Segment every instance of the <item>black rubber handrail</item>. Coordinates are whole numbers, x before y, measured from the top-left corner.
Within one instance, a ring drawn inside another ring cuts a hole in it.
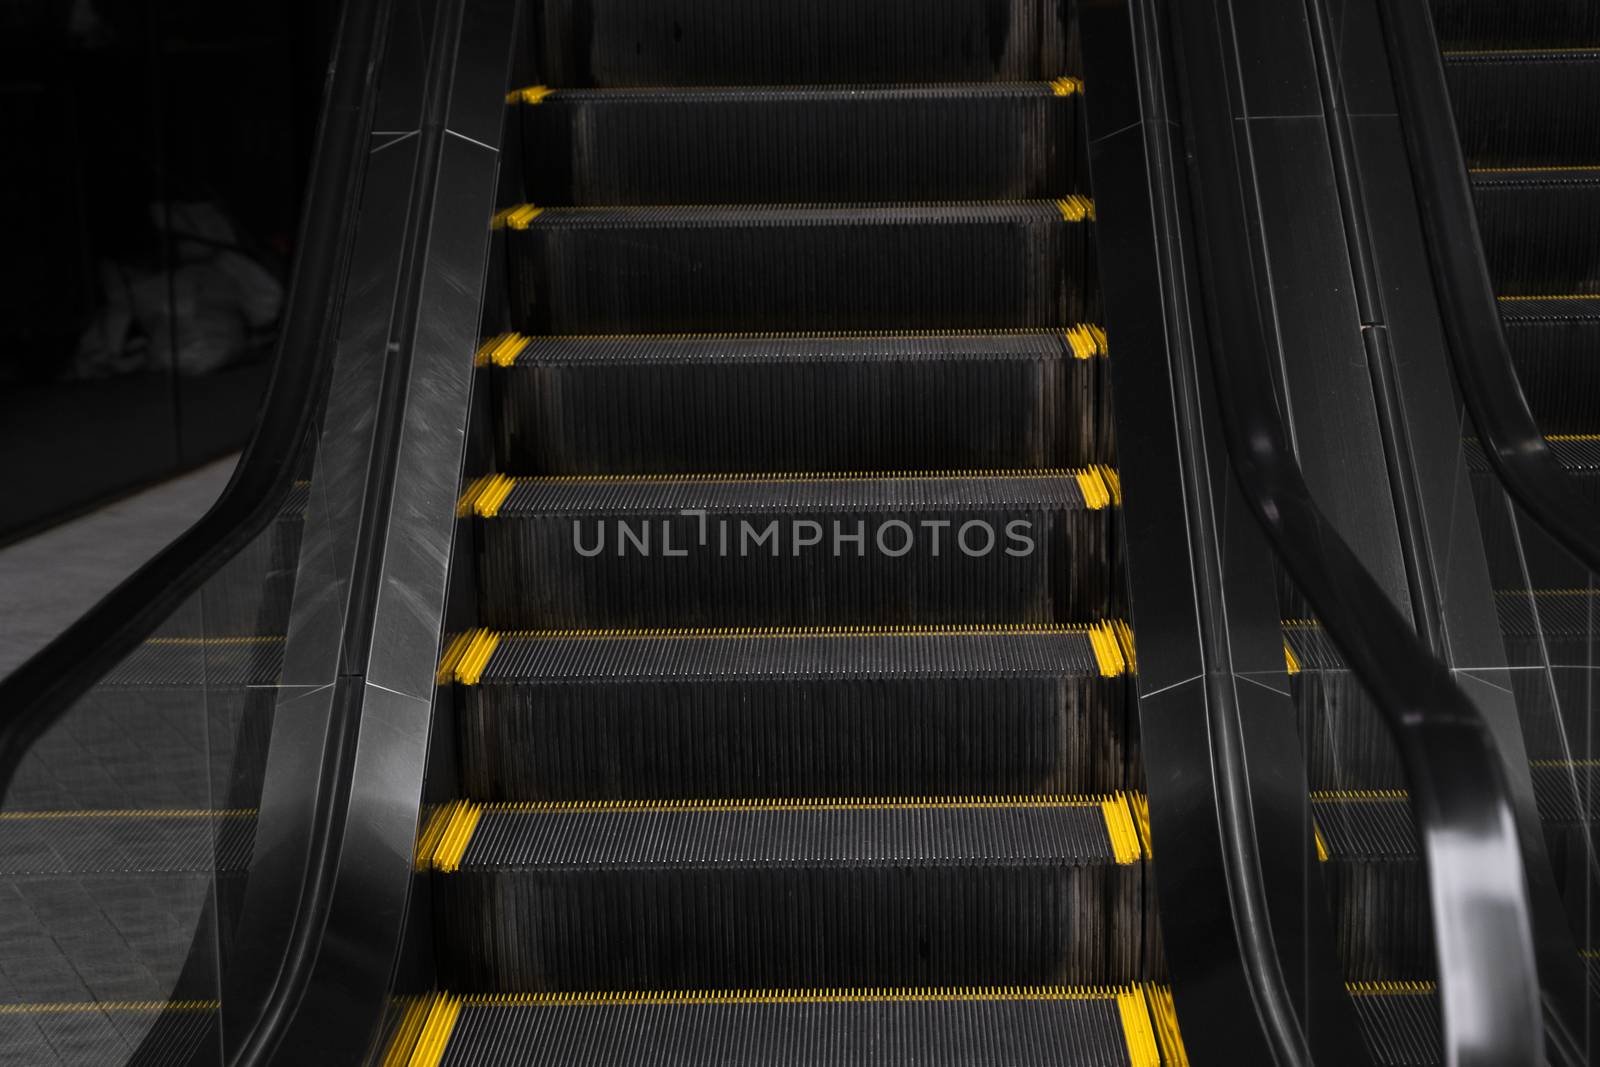
[[[1388,39],[1391,66],[1442,318],[1462,396],[1491,466],[1511,496],[1570,553],[1592,572],[1600,573],[1600,507],[1580,492],[1541,434],[1519,380],[1503,330],[1493,283],[1483,254],[1473,196],[1449,98],[1442,60],[1426,0],[1387,0],[1379,6]]]
[[[360,189],[365,170],[378,58],[374,53],[376,4],[366,0],[349,0],[341,14],[330,61],[289,292],[271,375],[257,425],[231,478],[218,499],[196,523],[103,598],[92,609],[0,683],[0,798],[4,795],[24,754],[58,717],[114,667],[224,565],[273,522],[293,484],[320,410],[331,364]]]
[[[1233,98],[1236,68],[1224,36],[1230,30],[1208,5],[1177,1],[1170,9],[1190,166],[1196,256],[1212,366],[1228,458],[1249,507],[1355,676],[1361,681],[1396,741],[1408,778],[1410,802],[1428,874],[1436,945],[1446,1062],[1456,1067],[1542,1063],[1544,1043],[1532,932],[1517,824],[1505,771],[1482,715],[1426,646],[1313,499],[1281,419],[1261,299],[1271,286],[1257,272],[1245,199],[1245,164],[1239,157]]]

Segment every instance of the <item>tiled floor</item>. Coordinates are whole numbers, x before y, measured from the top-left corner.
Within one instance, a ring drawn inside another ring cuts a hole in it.
[[[225,486],[238,457],[231,456],[0,550],[0,677],[13,670],[201,516]]]

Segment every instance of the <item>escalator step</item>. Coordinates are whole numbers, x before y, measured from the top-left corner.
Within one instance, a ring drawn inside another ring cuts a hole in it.
[[[1125,625],[1101,624],[1093,627],[867,630],[682,631],[497,635],[483,630],[455,648],[449,669],[461,684],[457,714],[462,782],[466,795],[491,800],[650,799],[683,796],[834,796],[884,792],[900,795],[1019,795],[1111,792],[1128,785],[1130,747]]]
[[[1535,48],[1574,47],[1600,44],[1600,6],[1588,0],[1432,0],[1436,32],[1442,46],[1448,48],[1483,46]]]
[[[1324,629],[1315,620],[1286,620],[1283,626],[1291,695],[1296,709],[1308,781],[1313,790],[1324,792],[1404,788],[1407,778],[1391,735],[1381,715],[1357,680],[1352,676]]]
[[[1491,580],[1497,590],[1532,589],[1546,590],[1584,587],[1591,581],[1588,569],[1566,551],[1554,537],[1509,505],[1509,499],[1476,439],[1465,442],[1466,463],[1472,485]],[[1567,481],[1580,494],[1600,504],[1600,435],[1559,435],[1545,439],[1550,452],[1567,476]]]
[[[644,993],[536,994],[461,997],[438,995],[417,1001],[415,1026],[404,1027],[386,1062],[405,1062],[418,1067],[464,1067],[488,1063],[572,1067],[619,1067],[647,1062],[687,1067],[734,1067],[781,1063],[791,1067],[953,1067],[977,1064],[1016,1067],[1158,1067],[1188,1062],[1153,1023],[1157,993],[1132,985],[1102,989],[1059,986],[942,989],[840,989],[657,991]]]
[[[216,1030],[220,1017],[220,1003],[215,1000],[123,999],[32,1003],[7,1003],[0,1006],[0,1056],[6,1063],[36,1067],[83,1067],[87,1065],[124,1064],[134,1067],[168,1067],[179,1064],[203,1063],[216,1056]]]
[[[527,198],[540,205],[714,204],[1037,199],[1087,191],[1079,84],[1071,79],[1032,82],[955,85],[572,90],[533,89],[520,95]]]
[[[1096,319],[1097,299],[1092,292],[1092,203],[1078,196],[1060,200],[915,204],[787,205],[721,205],[621,208],[518,207],[496,216],[506,228],[507,261],[514,326],[536,334],[1055,328]]]
[[[1547,434],[1579,434],[1600,431],[1600,417],[1596,414],[1592,398],[1600,394],[1600,296],[1576,295],[1502,299],[1499,304],[1505,332],[1525,395],[1542,431]]]
[[[630,335],[529,338],[504,334],[484,344],[484,360],[495,365],[496,430],[501,469],[514,474],[574,474],[813,470],[1018,469],[1082,466],[1111,460],[1105,333],[1095,325],[1048,331],[826,335]]]
[[[532,21],[531,54],[540,78],[549,84],[568,86],[629,86],[1022,80],[1049,79],[1075,71],[1076,27],[1056,0],[810,0],[802,4],[754,4],[737,0],[698,0],[691,4],[664,5],[655,0],[546,0]]]
[[[460,801],[433,815],[422,840],[437,840],[431,859],[441,982],[454,991],[492,993],[606,989],[791,988],[824,986],[1121,983],[1134,979],[1140,950],[1143,843],[1127,795],[1107,797],[1003,798],[816,799],[480,805]]]
[[[1348,987],[1367,1046],[1377,1067],[1442,1067],[1445,1061],[1439,1037],[1442,1027],[1436,987],[1433,982],[1361,982]]]
[[[1579,167],[1479,170],[1471,174],[1484,249],[1497,292],[1508,295],[1600,293],[1600,166]]]
[[[1600,123],[1596,122],[1591,103],[1600,97],[1600,49],[1446,52],[1443,60],[1463,150],[1470,167],[1491,167],[1600,164]]]
[[[1043,471],[841,476],[792,475],[481,479],[470,485],[460,509],[476,513],[480,620],[493,629],[570,629],[634,627],[1040,624],[1093,622],[1113,614],[1116,475],[1094,467],[1077,472]]]
[[[1338,947],[1347,977],[1361,981],[1410,981],[1431,979],[1435,966],[1426,873],[1419,855],[1407,795],[1400,791],[1321,792],[1312,796],[1312,812],[1325,881],[1334,915]]]

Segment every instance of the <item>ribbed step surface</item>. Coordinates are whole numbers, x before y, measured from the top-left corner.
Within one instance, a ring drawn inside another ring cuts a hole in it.
[[[458,698],[459,756],[465,795],[491,800],[632,799],[684,796],[772,796],[1052,794],[1109,792],[1128,787],[1132,750],[1124,641],[1110,624],[1095,627],[973,630],[681,632],[486,635],[461,649],[468,664]]]
[[[432,859],[443,984],[462,992],[732,987],[787,988],[811,986],[1107,983],[1132,981],[1141,945],[1142,846],[1126,796],[947,802],[890,800],[456,806],[443,820]]]
[[[505,215],[513,322],[518,330],[536,334],[1058,328],[1096,319],[1097,300],[1092,293],[1091,205],[1079,200],[822,206],[734,205],[622,208],[553,208]]]
[[[554,86],[680,86],[821,83],[1048,80],[1075,71],[1075,31],[1061,5],[1052,0],[819,0],[801,4],[754,4],[737,0],[697,0],[693,4],[665,5],[656,0],[547,0],[532,20],[531,53],[540,80]]]
[[[1443,62],[1467,164],[1475,167],[1580,164],[1600,164],[1600,122],[1596,122],[1592,104],[1600,97],[1600,49],[1566,51],[1512,51],[1446,52]]]
[[[609,205],[1048,199],[1087,191],[1077,82],[1064,79],[1056,82],[878,87],[858,86],[527,91],[520,111],[524,132],[526,197],[538,205]]]
[[[1503,295],[1524,295],[1600,293],[1600,167],[1553,168],[1474,171],[1472,180],[1483,245],[1497,292]]]
[[[1432,977],[1435,967],[1426,872],[1421,861],[1406,794],[1392,791],[1315,794],[1312,806],[1325,882],[1334,916],[1338,946],[1347,977],[1362,981],[1424,980]]]
[[[494,629],[1087,623],[1111,616],[1114,552],[1112,491],[1097,468],[1085,471],[963,476],[825,478],[808,476],[686,479],[501,479],[475,484],[465,501],[478,512],[480,619]]]
[[[971,989],[728,991],[628,995],[475,997],[426,1002],[426,1014],[401,1030],[396,1043],[403,1048],[433,1020],[449,1020],[449,1028],[435,1024],[443,1067],[496,1063],[570,1067],[626,1067],[644,1062],[702,1067],[735,1067],[780,1063],[794,1067],[897,1067],[904,1064],[953,1067],[1161,1067],[1163,1054],[1182,1051],[1158,1040],[1151,1000],[1140,987],[1101,989],[1062,987]]]
[[[1600,430],[1592,399],[1600,394],[1600,296],[1572,296],[1500,300],[1502,323],[1522,387],[1542,431],[1547,434],[1578,434]]]
[[[1377,1067],[1441,1067],[1445,1062],[1440,1039],[1442,1024],[1436,986],[1431,982],[1361,982],[1348,987],[1368,1049]]]
[[[496,337],[484,349],[496,366],[496,428],[501,469],[513,474],[663,473],[696,471],[994,469],[1077,467],[1112,459],[1104,333],[1094,326],[1048,331],[831,335],[618,335],[599,337]]]

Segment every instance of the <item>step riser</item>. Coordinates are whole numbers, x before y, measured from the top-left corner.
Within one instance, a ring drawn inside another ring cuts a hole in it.
[[[691,5],[664,5],[655,0],[545,0],[532,19],[530,50],[542,82],[563,86],[760,85],[764,84],[1046,80],[1075,71],[1076,27],[1065,19],[1064,7],[1051,0],[818,0],[804,4],[754,4],[739,0],[699,0]]]
[[[698,545],[700,521],[691,516],[620,512],[497,518],[478,521],[480,620],[492,629],[570,629],[691,626],[787,626],[1089,623],[1113,615],[1113,509],[1064,511],[1019,507],[1005,510],[948,509],[913,511],[712,512],[706,519],[706,545]],[[947,522],[935,556],[929,523]],[[965,528],[968,551],[988,553],[970,556],[953,542]],[[912,548],[896,559],[882,550],[901,551],[910,536]],[[864,534],[860,545],[842,538]],[[638,544],[647,536],[650,556]]]
[[[951,867],[637,870],[633,871],[465,871],[433,879],[438,944],[451,947],[439,964],[443,985],[463,992],[556,990],[954,985],[1125,982],[1136,978],[1141,865],[1095,867]],[[482,922],[496,915],[499,928]]]
[[[1510,2],[1475,0],[1433,0],[1436,33],[1445,48],[1582,47],[1600,44],[1600,8],[1587,0],[1517,0]]]
[[[1474,190],[1484,249],[1497,292],[1502,295],[1534,295],[1600,292],[1600,183],[1531,187],[1527,185],[1488,187],[1480,185]]]
[[[1129,762],[1126,679],[1081,677],[969,678],[780,679],[665,681],[658,679],[462,687],[459,699],[460,756],[464,794],[481,799],[525,801],[720,797],[1104,794],[1127,788]]]
[[[1600,122],[1596,122],[1592,103],[1600,97],[1600,58],[1570,59],[1552,57],[1540,60],[1485,62],[1446,59],[1445,70],[1464,152],[1469,166],[1521,166],[1600,163]]]
[[[494,372],[501,470],[513,474],[564,474],[810,471],[1076,468],[1111,460],[1105,360],[1067,357],[1046,359],[881,360],[520,366]]]
[[[1593,398],[1600,395],[1600,319],[1553,322],[1507,323],[1505,332],[1522,387],[1541,430],[1547,435],[1592,432],[1600,427],[1594,412]]]
[[[527,199],[536,204],[616,205],[720,203],[805,203],[1056,198],[1088,191],[1080,125],[1081,95],[1058,96],[1045,89],[1029,95],[986,96],[949,90],[902,90],[896,94],[725,96],[668,94],[591,97],[558,95],[521,109],[526,156]]]
[[[1384,859],[1345,859],[1336,857],[1321,865],[1335,924],[1337,948],[1348,981],[1424,981],[1433,979],[1436,969],[1426,870],[1416,858]]]
[[[551,227],[541,217],[530,230],[508,232],[509,272],[516,329],[533,334],[668,332],[1057,328],[1097,319],[1097,300],[1084,290],[1092,276],[1092,250],[1088,226],[1059,220],[880,223],[865,212],[855,225],[579,226]]]

